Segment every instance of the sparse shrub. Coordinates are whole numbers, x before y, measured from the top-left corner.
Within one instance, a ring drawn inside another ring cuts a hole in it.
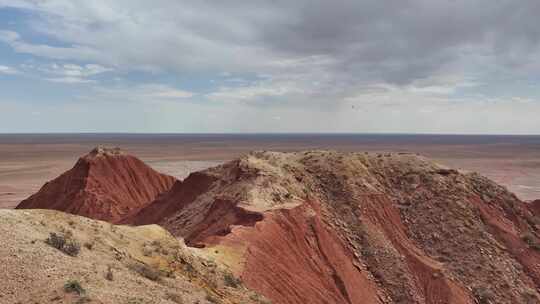
[[[64,291],[68,293],[76,293],[79,295],[83,295],[85,292],[84,288],[81,285],[77,280],[68,280],[64,285]]]
[[[49,245],[59,250],[60,250],[64,247],[66,240],[64,236],[63,235],[59,235],[55,233],[50,233],[49,237],[47,238],[45,242]]]
[[[107,269],[107,271],[105,275],[105,278],[109,281],[113,281],[114,277],[112,270],[112,267],[109,265]]]
[[[154,251],[157,252],[159,252],[161,248],[161,242],[157,240],[153,240],[150,244],[150,246],[154,247]]]
[[[178,304],[182,304],[184,303],[183,299],[181,295],[177,293],[173,293],[169,292],[166,295],[166,299]]]
[[[266,304],[271,304],[271,301],[258,294],[254,293],[249,296],[250,300],[255,301],[259,303]]]
[[[49,237],[44,241],[49,245],[71,256],[77,256],[80,251],[80,246],[78,242],[65,235],[53,233],[50,233]]]
[[[533,244],[535,242],[535,238],[534,237],[531,233],[527,232],[528,233],[525,233],[521,236],[522,240],[526,242],[529,245]]]
[[[80,298],[74,303],[77,304],[91,303],[92,301],[91,299],[85,296],[84,296]]]
[[[536,250],[539,251],[540,251],[540,243],[537,242],[529,246],[531,247],[531,248]]]
[[[144,256],[151,256],[153,251],[152,249],[147,247],[143,247],[142,250]]]
[[[141,304],[143,303],[143,299],[141,298],[130,298],[127,302],[127,304]]]
[[[241,280],[230,273],[226,273],[224,276],[224,280],[225,284],[226,285],[230,287],[236,288],[240,285],[242,284]]]
[[[130,268],[134,271],[138,273],[148,279],[154,281],[156,281],[160,279],[161,275],[160,271],[147,265],[140,263],[135,263],[130,265]]]
[[[528,223],[532,226],[540,225],[540,217],[533,215],[526,215],[525,217]]]
[[[188,273],[193,273],[195,272],[195,268],[189,263],[185,263],[187,264],[184,264],[184,270]]]
[[[68,240],[64,246],[62,251],[67,254],[71,256],[76,256],[79,254],[80,250],[80,244],[73,240]]]
[[[207,293],[205,298],[208,302],[213,303],[219,303],[219,301],[216,297],[209,293]]]
[[[524,242],[526,242],[529,247],[536,250],[540,251],[540,244],[536,238],[532,233],[528,232],[526,233],[524,233],[521,237]]]
[[[494,293],[492,291],[485,287],[477,287],[473,289],[473,293],[479,304],[487,304],[491,303],[494,299],[495,297]]]
[[[86,242],[82,245],[89,250],[92,250],[94,245],[94,244],[90,242]]]
[[[381,281],[384,277],[383,273],[382,271],[378,269],[375,269],[371,272],[373,276],[376,280]]]
[[[539,300],[534,289],[526,288],[528,289],[526,289],[522,291],[521,292],[522,297],[526,304],[529,304],[538,303],[538,299]]]

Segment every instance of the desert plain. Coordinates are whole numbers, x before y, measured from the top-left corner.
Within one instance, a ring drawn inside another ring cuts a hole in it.
[[[150,134],[2,134],[0,138],[0,208],[13,208],[22,200],[39,190],[41,186],[72,167],[78,158],[98,145],[117,146],[135,155],[158,171],[183,179],[191,172],[214,166],[254,150],[289,151],[318,150],[325,149],[349,152],[409,152],[421,154],[441,164],[468,172],[475,171],[506,187],[523,200],[540,199],[540,136],[480,135],[443,135],[363,134]]]

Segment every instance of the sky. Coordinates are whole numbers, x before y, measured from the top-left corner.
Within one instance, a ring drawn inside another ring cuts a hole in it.
[[[56,132],[143,132],[147,133],[310,132],[508,134],[540,134],[540,25],[540,1],[536,0],[285,0],[230,0],[226,1],[142,0],[0,0],[0,133]]]

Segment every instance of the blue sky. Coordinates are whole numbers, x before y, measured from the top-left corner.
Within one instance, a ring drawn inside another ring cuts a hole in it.
[[[179,0],[139,1],[0,0],[0,132],[361,132],[540,134],[540,28],[536,25],[540,7],[539,1],[424,1],[342,1],[338,4],[325,1],[183,1]]]

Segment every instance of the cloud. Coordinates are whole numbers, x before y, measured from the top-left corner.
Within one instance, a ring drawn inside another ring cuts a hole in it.
[[[426,77],[452,66],[457,68],[469,64],[470,53],[488,58],[486,65],[502,64],[510,71],[537,59],[540,34],[536,21],[540,6],[536,0],[513,1],[507,0],[496,1],[482,0],[473,2],[462,0],[436,2],[421,0],[397,1],[341,1],[339,5],[325,1],[275,1],[257,4],[244,1],[232,1],[219,3],[161,0],[158,4],[141,1],[95,1],[75,4],[69,0],[51,1],[17,1],[12,5],[32,10],[42,16],[41,20],[32,23],[35,29],[67,45],[62,47],[26,42],[14,32],[9,33],[6,41],[17,51],[57,59],[91,60],[103,64],[162,70],[219,70],[249,72],[256,70],[263,72],[283,73],[295,68],[282,63],[301,61],[314,56],[323,56],[332,62],[327,72],[354,78],[361,81],[371,80],[402,84]],[[3,5],[11,5],[7,0]]]
[[[57,68],[48,65],[43,72],[50,81],[74,83],[92,82],[108,73],[121,72],[127,79],[132,73],[147,72],[153,84],[141,85],[143,77],[119,88],[111,83],[89,83],[99,97],[111,100],[150,101],[169,103],[194,101],[233,108],[255,114],[259,108],[268,111],[268,124],[261,124],[260,129],[272,126],[278,116],[281,127],[297,130],[310,126],[318,130],[425,130],[430,122],[441,130],[461,129],[463,125],[472,130],[484,130],[485,125],[495,130],[497,126],[474,120],[467,112],[490,113],[511,130],[511,120],[522,131],[525,125],[540,132],[540,123],[526,112],[534,109],[540,95],[536,90],[540,65],[540,29],[537,25],[540,12],[540,2],[536,0],[429,1],[425,0],[385,1],[366,1],[344,0],[337,3],[322,0],[274,1],[199,1],[175,0],[141,1],[126,0],[108,1],[102,0],[75,2],[67,0],[17,1],[0,0],[0,7],[7,6],[30,12],[31,19],[26,19],[28,28],[0,32],[0,40],[17,52],[56,62]],[[203,85],[199,83],[191,87],[171,85],[172,80],[191,78],[214,79]],[[323,120],[323,113],[340,121],[332,124],[312,123],[308,119]],[[169,84],[157,83],[166,74]],[[237,120],[251,125],[257,121]]]
[[[162,84],[138,84],[140,85],[119,86],[111,87],[95,86],[87,99],[91,100],[96,96],[103,100],[107,100],[115,102],[126,102],[126,101],[138,103],[151,103],[160,102],[164,103],[189,100],[196,95],[196,93]]]
[[[165,99],[183,99],[193,97],[195,94],[191,92],[170,87],[165,85],[157,84],[145,84],[136,89],[141,93],[142,96],[150,98]]]
[[[97,64],[75,65],[77,64],[65,64],[61,65],[57,64],[53,64],[48,68],[44,68],[43,70],[49,73],[75,77],[87,77],[108,72],[114,70]]]
[[[18,33],[12,31],[0,30],[0,41],[2,41],[6,43],[11,43],[20,39],[20,37]]]
[[[97,82],[94,80],[81,78],[79,77],[59,77],[55,78],[46,78],[46,80],[53,82],[69,84],[77,84],[88,83],[92,83]]]
[[[277,98],[287,96],[294,94],[299,94],[303,93],[302,89],[296,87],[293,83],[270,81],[263,81],[251,85],[232,87],[224,86],[219,88],[215,91],[206,95],[207,98],[213,101],[222,102],[246,102],[250,103],[267,100],[269,98]]]
[[[9,31],[0,31],[0,41],[4,42],[11,46],[16,52],[35,55],[35,56],[63,60],[80,60],[85,61],[100,60],[101,58],[98,51],[86,46],[76,45],[69,47],[59,47],[43,44],[36,44],[25,42],[17,32]]]
[[[91,83],[97,82],[96,76],[115,71],[114,69],[102,66],[98,64],[87,64],[81,65],[70,63],[51,63],[47,64],[35,63],[24,63],[19,65],[19,69],[0,65],[0,73],[11,74],[22,74],[33,79],[37,78],[46,80],[52,82],[72,84]]]
[[[16,69],[15,68],[3,65],[0,65],[0,74],[6,74],[10,75],[19,74],[20,72]]]
[[[90,77],[113,71],[113,69],[96,64],[76,65],[78,64],[63,64],[54,63],[37,67],[31,66],[30,69],[36,69],[45,74],[45,79],[49,81],[72,84],[89,83],[97,82],[96,80],[91,78]]]

